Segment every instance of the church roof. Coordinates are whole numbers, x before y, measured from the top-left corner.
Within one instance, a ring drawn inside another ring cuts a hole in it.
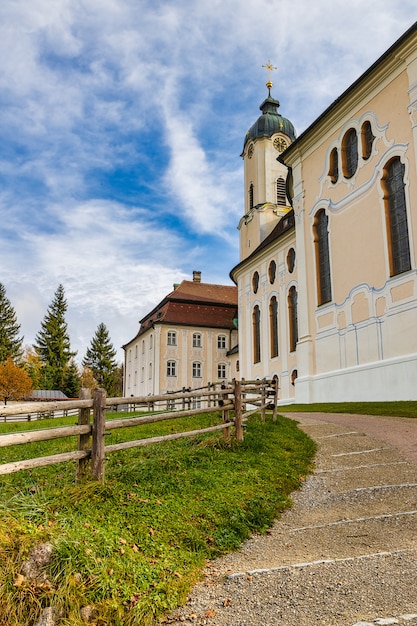
[[[292,208],[288,213],[281,218],[271,232],[258,246],[249,256],[244,259],[231,270],[229,275],[232,280],[236,282],[233,276],[237,269],[249,262],[254,258],[264,249],[277,240],[286,233],[295,227],[295,222],[294,211]]]
[[[237,288],[233,286],[218,285],[186,280],[175,286],[173,291],[169,294],[149,313],[140,321],[140,329],[135,339],[157,324],[171,325],[176,326],[181,325],[185,326],[206,327],[224,329],[236,329],[234,321],[237,317]]]
[[[269,85],[268,87],[268,96],[260,106],[262,113],[248,131],[247,131],[244,142],[244,149],[248,141],[263,137],[270,137],[276,133],[281,132],[289,137],[294,142],[296,135],[294,127],[290,120],[282,116],[277,110],[280,105],[279,101],[271,97]]]

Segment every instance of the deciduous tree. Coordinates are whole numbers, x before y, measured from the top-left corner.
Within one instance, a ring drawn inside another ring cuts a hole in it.
[[[8,400],[19,400],[32,391],[32,381],[30,377],[24,369],[14,364],[13,360],[9,357],[3,364],[0,364],[0,398],[2,398],[6,405]]]
[[[61,283],[56,291],[52,302],[41,324],[41,329],[36,337],[35,349],[41,358],[43,363],[41,384],[43,389],[54,389],[64,391],[65,387],[65,380],[67,369],[72,358],[77,353],[71,351],[70,342],[65,316],[67,309],[67,304],[63,287]]]
[[[19,337],[20,326],[17,322],[16,313],[9,300],[6,296],[6,291],[4,286],[0,282],[0,363],[3,363],[10,357],[17,362],[21,359],[23,351],[22,349],[23,337]]]

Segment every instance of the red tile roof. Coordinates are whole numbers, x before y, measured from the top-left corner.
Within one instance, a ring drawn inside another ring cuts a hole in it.
[[[237,287],[210,284],[193,281],[183,281],[169,294],[149,313],[140,321],[140,327],[137,337],[156,324],[162,324],[183,325],[199,327],[207,327],[223,329],[235,329],[236,327],[233,321],[237,316]]]

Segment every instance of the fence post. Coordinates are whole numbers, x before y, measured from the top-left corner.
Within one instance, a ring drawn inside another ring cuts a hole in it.
[[[87,458],[78,459],[76,473],[76,483],[80,483],[85,478],[90,458],[86,457]],[[91,431],[87,434],[82,434],[78,436],[78,450],[87,450],[91,448]],[[90,408],[80,408],[78,414],[78,425],[90,425]],[[91,398],[91,389],[82,388],[80,389],[79,398],[83,400]]]
[[[93,412],[93,428],[92,451],[92,477],[103,483],[104,479],[104,452],[105,418],[106,393],[105,389],[97,389],[94,391]]]
[[[277,412],[278,398],[279,384],[279,380],[277,376],[275,375],[273,379],[274,397],[273,420],[274,421],[278,420],[277,419]]]
[[[236,380],[234,382],[234,394],[235,416],[235,433],[236,441],[241,442],[243,441],[243,435],[242,412],[242,386],[240,381]]]
[[[223,423],[225,423],[229,422],[230,416],[230,410],[228,409],[222,409],[222,419]],[[223,438],[226,443],[230,442],[230,432],[229,427],[225,427],[223,430]],[[228,404],[228,393],[227,392],[221,394],[221,400],[219,404],[223,406]],[[222,385],[221,389],[224,389],[224,385]]]
[[[266,410],[265,406],[266,402],[266,378],[263,378],[260,384],[261,398],[261,418],[262,422],[265,422],[265,418]]]

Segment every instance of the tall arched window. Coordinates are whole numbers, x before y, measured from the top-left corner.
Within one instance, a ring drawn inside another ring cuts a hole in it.
[[[372,152],[373,143],[376,137],[373,135],[371,123],[368,120],[363,123],[361,131],[362,147],[362,156],[364,160],[367,160],[370,156]]]
[[[260,336],[260,309],[257,304],[254,308],[252,317],[253,331],[253,347],[254,363],[259,363],[261,359]]]
[[[279,177],[276,184],[277,188],[277,205],[282,206],[286,206],[287,202],[286,197],[286,182],[284,178],[283,177]]]
[[[355,173],[357,169],[358,161],[358,147],[357,134],[356,130],[352,128],[347,131],[343,139],[342,145],[343,159],[343,172],[346,178],[351,178]]]
[[[393,276],[402,273],[411,269],[409,238],[407,218],[404,176],[405,167],[397,156],[389,162],[385,169],[383,182],[385,190],[385,200],[390,262],[390,274]]]
[[[330,159],[329,170],[328,174],[330,177],[331,181],[335,184],[337,182],[339,175],[338,156],[338,152],[337,147],[333,148],[330,154]]]
[[[292,286],[289,291],[288,296],[288,308],[289,318],[290,352],[295,352],[298,340],[298,320],[297,305],[298,295],[295,286]]]
[[[330,263],[328,229],[328,217],[324,210],[320,210],[317,214],[314,221],[314,239],[316,254],[317,280],[318,300],[319,306],[332,300],[331,284]]]
[[[277,299],[274,295],[270,301],[269,309],[270,327],[270,354],[271,358],[277,357],[279,355],[278,332],[278,304]]]

